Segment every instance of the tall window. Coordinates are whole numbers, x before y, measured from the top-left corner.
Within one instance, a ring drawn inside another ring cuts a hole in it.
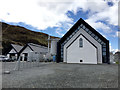
[[[79,40],[79,47],[83,47],[83,39],[81,37]]]

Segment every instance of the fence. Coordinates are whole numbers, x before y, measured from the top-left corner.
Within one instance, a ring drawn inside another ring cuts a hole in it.
[[[28,61],[30,62],[26,61],[16,61],[12,62],[2,62],[2,70],[3,72],[8,71],[12,72],[10,71],[23,70],[29,68],[35,67],[39,67],[40,63],[41,62],[35,61]]]
[[[2,71],[3,73],[7,71],[9,71],[9,72],[22,70],[35,67],[38,67],[42,64],[40,63],[45,63],[45,60],[41,60],[40,58],[40,60],[36,57],[32,57],[32,59],[30,59],[27,61],[21,61],[21,57],[20,55],[19,59],[12,62],[5,62],[7,61],[2,62]],[[29,56],[28,58],[30,58]]]

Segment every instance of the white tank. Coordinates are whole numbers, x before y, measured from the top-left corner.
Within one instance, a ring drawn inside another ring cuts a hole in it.
[[[57,45],[58,39],[54,39],[52,40],[51,41],[51,45],[50,54],[52,55],[56,55],[57,51]]]

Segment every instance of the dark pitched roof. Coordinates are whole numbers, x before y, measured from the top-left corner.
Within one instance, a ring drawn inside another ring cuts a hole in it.
[[[78,27],[79,25],[80,27],[80,24],[86,25],[84,26],[86,27],[99,37],[99,38],[105,42],[108,41],[105,37],[104,37],[98,32],[87,23],[81,18],[71,27],[73,28],[69,28],[71,29],[58,41],[61,42],[65,41],[67,37],[73,33]]]
[[[41,45],[30,43],[27,44],[31,47],[31,49],[34,51],[38,51],[38,53],[41,49],[42,47],[44,52],[45,48],[47,51],[47,47]]]
[[[40,45],[32,43],[28,43],[21,49],[20,53],[28,46],[32,51],[41,52],[42,51],[43,52],[47,52],[47,47],[45,46]]]
[[[7,54],[13,49],[17,52],[15,53],[19,53],[20,51],[23,47],[23,46],[18,45],[14,44],[10,44],[10,45],[7,50],[4,54],[6,55]]]
[[[11,45],[15,50],[17,53],[21,51],[20,50],[24,47],[23,46],[12,44]]]
[[[105,44],[106,42],[106,52],[107,62],[109,62],[109,41],[98,32],[87,23],[81,18],[70,28],[70,30],[58,41],[57,46],[57,62],[60,62],[61,60],[61,45],[67,38],[68,37],[82,24],[87,28],[90,30],[91,30],[91,32],[98,36]],[[103,62],[104,62],[104,61],[103,60]]]
[[[120,51],[116,51],[118,52],[115,52],[115,54],[120,54]]]

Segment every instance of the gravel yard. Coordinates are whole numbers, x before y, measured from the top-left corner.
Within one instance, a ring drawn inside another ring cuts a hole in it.
[[[55,63],[45,63],[41,62],[39,65],[39,67],[26,68],[19,71],[11,71],[11,74],[3,74],[3,78],[2,82],[3,88],[117,88],[118,86],[118,65],[114,64],[109,64],[111,65],[106,64],[98,65],[91,65],[73,64]],[[11,62],[7,67],[10,67],[8,66],[13,64]]]

